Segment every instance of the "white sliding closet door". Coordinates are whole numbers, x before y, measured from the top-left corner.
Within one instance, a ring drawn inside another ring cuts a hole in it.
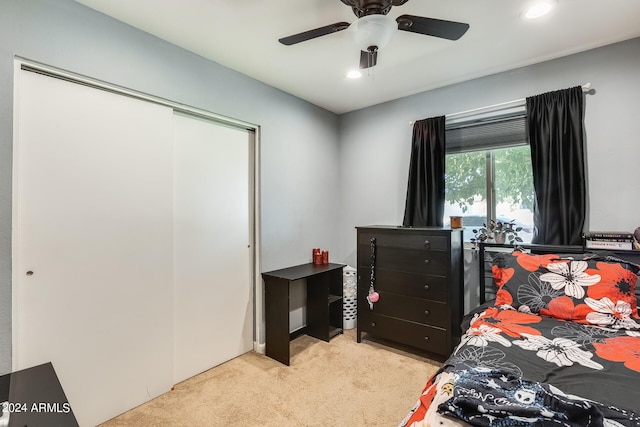
[[[253,332],[252,258],[250,219],[250,136],[248,131],[229,127],[206,120],[179,114],[174,114],[174,371],[174,382],[179,382],[248,351],[252,350]]]
[[[93,426],[169,390],[172,384],[173,236],[173,169],[172,109],[26,71],[20,71],[17,80],[17,118],[14,160],[13,367],[19,370],[51,360],[81,426]]]

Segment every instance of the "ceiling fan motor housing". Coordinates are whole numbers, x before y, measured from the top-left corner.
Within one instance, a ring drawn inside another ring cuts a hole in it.
[[[409,0],[340,0],[345,4],[352,7],[354,14],[359,18],[370,15],[386,15],[393,6],[400,6],[406,3]]]

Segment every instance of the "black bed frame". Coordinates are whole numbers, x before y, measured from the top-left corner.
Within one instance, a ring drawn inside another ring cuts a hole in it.
[[[497,290],[493,278],[491,270],[491,265],[493,260],[492,253],[501,252],[508,252],[518,247],[528,250],[536,254],[546,254],[550,253],[575,254],[588,252],[614,256],[619,258],[636,264],[640,264],[640,250],[600,250],[586,249],[580,245],[571,246],[527,244],[512,245],[480,242],[479,247],[479,282],[480,304],[484,304],[486,301],[494,299]],[[636,287],[636,295],[640,302],[640,287]]]

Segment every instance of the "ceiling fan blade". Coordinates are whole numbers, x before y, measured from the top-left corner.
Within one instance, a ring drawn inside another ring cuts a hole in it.
[[[346,22],[339,22],[333,24],[318,28],[293,35],[289,36],[279,39],[279,42],[287,46],[295,44],[309,40],[343,30],[349,27],[350,24]]]
[[[377,61],[378,52],[377,50],[375,51],[361,51],[359,68],[364,69],[372,67],[376,65]]]
[[[436,19],[410,15],[402,15],[397,18],[398,28],[400,30],[437,37],[452,40],[457,40],[464,35],[469,28],[469,24],[463,23]]]

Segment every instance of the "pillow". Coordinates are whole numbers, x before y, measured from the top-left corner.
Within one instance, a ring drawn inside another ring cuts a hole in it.
[[[569,255],[555,254],[536,255],[515,251],[511,253],[502,253],[495,256],[492,265],[493,276],[498,288],[495,305],[510,307],[523,312],[538,314],[564,320],[613,328],[640,328],[635,290],[638,277],[632,265],[621,260],[614,260],[591,254],[573,254]]]

